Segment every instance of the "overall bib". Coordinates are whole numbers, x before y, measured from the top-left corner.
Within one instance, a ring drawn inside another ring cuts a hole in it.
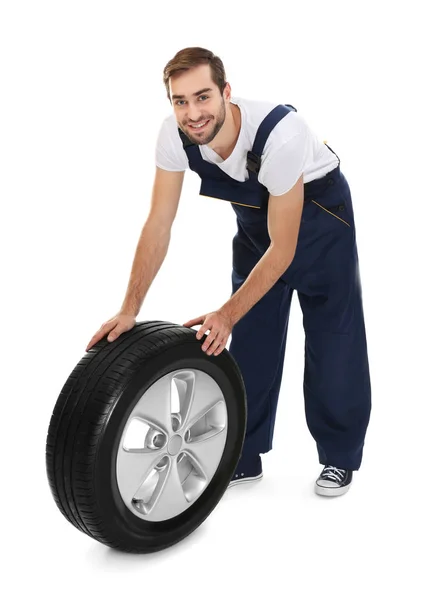
[[[316,443],[320,464],[329,464],[342,469],[358,470],[362,461],[363,447],[371,409],[371,388],[354,218],[350,189],[339,165],[321,178],[304,184],[304,203],[296,251],[293,261],[273,286],[233,327],[229,350],[241,369],[247,396],[247,425],[242,457],[249,458],[271,451],[277,406],[281,382],[292,293],[296,289],[303,316],[305,344],[303,388],[307,426]],[[232,295],[238,290],[270,245],[267,224],[269,192],[257,179],[265,143],[276,124],[292,110],[297,110],[291,105],[277,105],[259,125],[252,150],[247,153],[248,180],[240,182],[230,177],[217,166],[204,160],[198,147],[178,128],[191,169],[201,176],[200,194],[229,201],[237,217],[237,231],[232,242]]]

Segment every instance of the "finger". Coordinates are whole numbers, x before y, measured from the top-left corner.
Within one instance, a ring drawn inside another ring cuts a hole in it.
[[[210,333],[205,340],[203,345],[202,350],[206,351],[209,347],[210,350],[210,345],[214,342],[218,334],[218,332],[211,331]]]
[[[102,335],[99,333],[98,333],[94,335],[89,342],[86,348],[86,352],[87,351],[101,339]]]
[[[198,324],[203,322],[200,317],[193,319],[183,324],[183,326],[190,327],[193,325]]]
[[[92,340],[97,341],[106,335],[113,327],[110,323],[104,323],[98,330],[94,336],[92,337],[91,341],[92,343]]]
[[[228,339],[229,339],[230,333],[227,331],[225,335],[222,338],[220,345],[215,352],[215,355],[217,355],[221,353],[226,347]]]
[[[208,351],[207,352],[208,355],[215,354],[217,353],[218,348],[220,348],[222,344],[222,339],[218,336],[212,343]]]
[[[225,344],[221,344],[216,351],[215,350],[214,356],[218,356],[223,350],[225,348]]]
[[[100,327],[96,333],[91,339],[88,344],[86,348],[86,352],[101,339],[112,329],[111,321],[109,322],[104,322]]]
[[[210,333],[212,333],[212,324],[208,322],[204,322],[197,332],[196,337],[197,339],[201,339],[208,329],[209,331],[210,329]]]
[[[100,335],[101,337],[104,335],[109,331],[108,325],[104,323],[98,330],[95,335],[94,337],[97,336],[99,337]]]
[[[108,341],[113,341],[118,337],[120,336],[123,331],[117,327],[110,332],[107,338]]]

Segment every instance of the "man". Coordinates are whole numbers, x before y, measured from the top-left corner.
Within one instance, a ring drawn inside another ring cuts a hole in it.
[[[207,49],[184,48],[169,61],[164,70],[164,83],[174,112],[162,122],[156,148],[156,178],[153,195],[159,207],[163,197],[163,210],[156,208],[157,226],[168,230],[175,215],[185,170],[190,168],[201,176],[200,194],[229,201],[236,215],[237,232],[233,239],[232,295],[222,307],[184,323],[188,328],[199,323],[198,340],[209,330],[201,349],[216,357],[224,348],[232,331],[229,350],[241,370],[247,394],[247,426],[242,455],[230,485],[262,478],[261,454],[271,450],[276,412],[284,360],[288,321],[293,290],[297,291],[302,311],[305,334],[304,396],[307,424],[317,446],[319,461],[324,467],[315,484],[315,491],[320,495],[335,496],[348,492],[354,471],[359,469],[371,407],[371,390],[353,210],[349,186],[340,168],[340,158],[324,143],[320,142],[293,106],[232,97],[222,61]],[[114,319],[97,334],[99,338],[116,325],[115,333],[120,335],[120,323]],[[129,301],[122,306],[122,313],[138,314],[138,301],[128,311]]]

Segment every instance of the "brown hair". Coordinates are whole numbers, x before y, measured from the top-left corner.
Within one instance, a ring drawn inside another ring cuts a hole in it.
[[[223,63],[220,58],[215,55],[210,51],[206,49],[198,47],[190,47],[181,50],[168,62],[163,71],[163,79],[167,92],[167,98],[171,101],[169,86],[169,78],[178,72],[187,70],[202,64],[209,64],[210,66],[212,79],[219,89],[222,95],[226,84],[226,77]]]

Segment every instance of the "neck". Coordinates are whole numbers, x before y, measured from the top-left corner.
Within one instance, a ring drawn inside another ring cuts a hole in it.
[[[240,110],[238,106],[230,102],[226,106],[226,116],[223,126],[219,132],[208,146],[213,150],[224,160],[230,156],[237,142],[239,135],[241,123],[241,117]]]

